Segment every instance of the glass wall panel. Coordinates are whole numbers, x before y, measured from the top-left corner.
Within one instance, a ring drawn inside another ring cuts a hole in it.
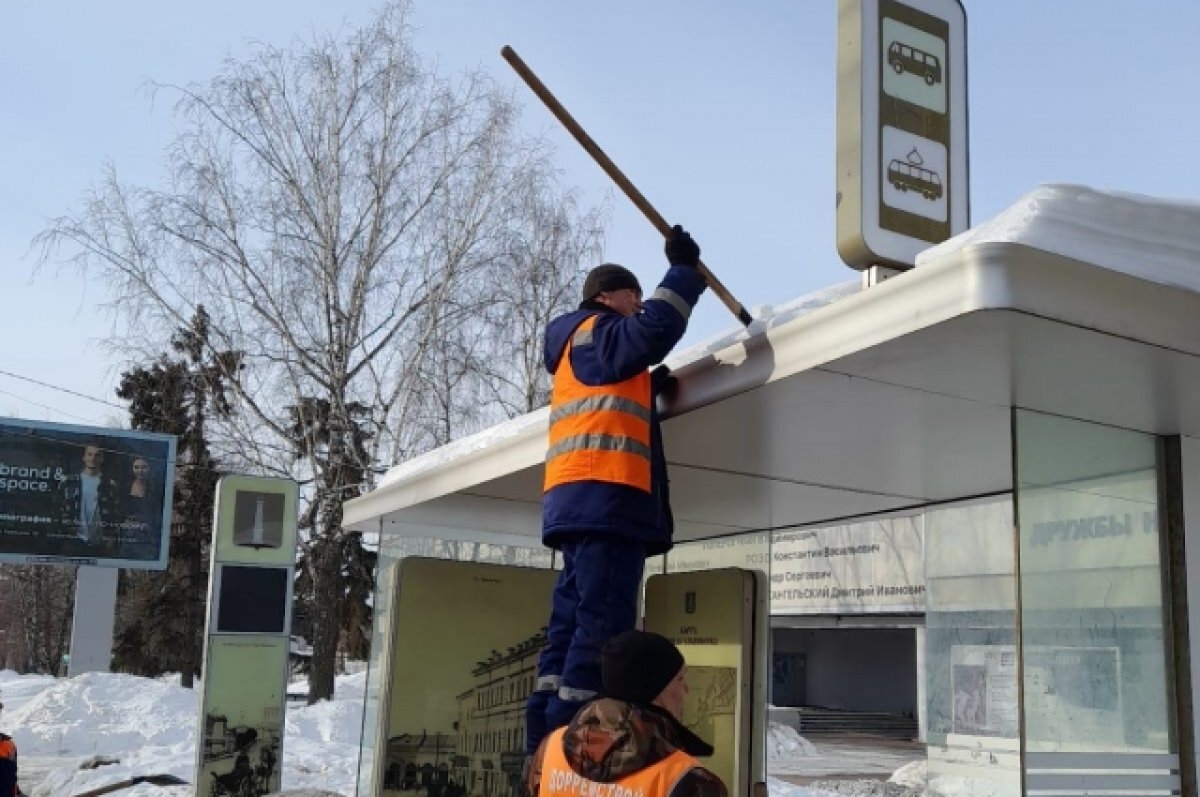
[[[677,639],[689,665],[689,693],[684,708],[683,721],[718,750],[714,757],[701,760],[726,778],[731,794],[744,793],[746,782],[760,780],[765,773],[767,716],[761,708],[767,701],[765,664],[769,659],[769,618],[755,615],[752,636],[768,641],[767,650],[748,650],[732,644],[746,628],[743,610],[724,602],[717,607],[702,592],[686,593],[681,614],[663,607],[661,590],[656,613],[660,618],[675,617],[680,623]],[[753,533],[732,537],[677,545],[666,556],[666,574],[737,568],[763,573],[754,592],[769,585],[770,534]],[[709,583],[716,592],[727,595],[722,601],[732,600],[742,581],[714,575]],[[767,608],[764,596],[758,595],[763,613]],[[647,609],[647,620],[652,620],[652,609]],[[736,772],[736,782],[727,778]],[[732,755],[738,756],[736,767]]]
[[[1021,795],[1019,745],[1015,567],[1012,500],[1010,494],[969,503],[932,508],[925,515],[925,558],[927,593],[925,664],[928,795],[987,795],[997,797]]]
[[[1034,792],[1078,781],[1083,772],[1092,789],[1137,789],[1163,794],[1173,781],[1164,768],[1175,752],[1172,713],[1169,709],[1172,677],[1168,653],[1158,504],[1157,439],[1151,435],[1025,411],[1016,411],[1017,510],[1019,531],[1023,693],[1027,789]]]
[[[499,545],[473,541],[449,540],[434,536],[435,530],[413,526],[400,530],[393,524],[391,533],[384,535],[380,541],[373,606],[374,610],[371,646],[363,708],[363,728],[356,794],[362,795],[381,794],[380,784],[375,784],[380,703],[386,696],[385,677],[390,671],[393,658],[407,653],[388,643],[394,618],[391,603],[395,595],[397,564],[406,557],[420,557],[544,568],[550,568],[554,562],[550,549]],[[547,594],[547,613],[550,598]]]

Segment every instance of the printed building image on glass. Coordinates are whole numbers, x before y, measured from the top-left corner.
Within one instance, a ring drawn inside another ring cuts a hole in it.
[[[222,797],[228,795],[255,797],[280,790],[281,732],[285,697],[282,685],[287,639],[282,637],[217,636],[212,639],[207,655],[201,733],[202,756],[194,793],[201,797]]]
[[[166,563],[174,473],[175,439],[168,435],[0,418],[0,562],[47,563],[69,560],[83,563],[130,568],[161,569]]]
[[[400,562],[391,644],[393,652],[385,714],[377,740],[377,782],[385,794],[413,793],[448,797],[518,797],[523,794],[521,779],[525,741],[525,703],[535,684],[537,659],[546,642],[546,611],[557,573],[552,570],[416,558]]]
[[[946,70],[949,30],[948,23],[910,6],[887,0],[880,0],[880,153],[879,220],[882,228],[937,244],[951,237],[949,213],[950,201],[950,107],[947,99],[950,76]]]

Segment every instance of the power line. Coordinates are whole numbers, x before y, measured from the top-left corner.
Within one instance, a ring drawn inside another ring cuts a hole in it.
[[[0,389],[0,394],[6,395],[24,402],[41,408],[70,418],[88,423],[93,423],[92,419],[88,419],[71,413],[39,402],[16,393]]]
[[[130,407],[123,405],[30,377],[0,369],[0,375],[6,376],[97,403],[123,411],[129,413]],[[6,391],[0,391],[19,399],[74,419],[83,421],[91,425],[95,425],[95,421],[57,409]],[[260,441],[256,441],[250,446],[284,454],[291,455],[295,453],[293,449]],[[153,416],[153,420],[166,421],[175,421],[176,419],[163,416]]]
[[[9,371],[4,369],[0,369],[0,375],[6,376],[108,406],[129,413],[130,407],[115,403],[110,401]],[[296,456],[296,449],[267,442],[254,440],[248,446],[289,456]],[[90,425],[95,425],[94,421],[37,402],[6,391],[1,392],[43,408],[86,423]],[[163,416],[154,416],[154,420],[167,421],[175,421],[176,419]]]
[[[9,377],[68,394],[80,398],[109,406],[120,410],[127,411],[128,407],[107,400],[89,395],[67,388],[55,385],[36,379],[11,372],[6,370],[0,369],[0,375],[10,376]]]

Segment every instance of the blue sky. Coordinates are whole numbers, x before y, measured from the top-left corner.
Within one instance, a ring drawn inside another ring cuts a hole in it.
[[[518,81],[497,51],[511,43],[665,217],[692,230],[710,267],[748,308],[778,303],[857,275],[837,258],[834,235],[836,0],[690,0],[617,0],[588,4],[550,0],[413,0],[416,47],[448,74],[481,67],[514,92],[526,108],[523,124],[553,141],[565,181],[579,186],[593,203],[609,199],[612,210],[606,257],[635,269],[646,284],[655,282],[663,263],[660,237]],[[72,209],[109,159],[125,180],[153,184],[161,173],[163,149],[175,130],[169,102],[151,103],[143,90],[146,79],[183,83],[209,78],[226,55],[244,54],[253,39],[283,45],[299,34],[361,23],[370,17],[375,3],[316,0],[211,0],[203,4],[118,0],[108,3],[9,0],[0,13],[9,40],[0,52],[0,95],[6,103],[0,129],[0,292],[4,305],[0,369],[115,402],[112,389],[122,365],[100,346],[112,323],[97,306],[106,299],[103,287],[50,267],[34,275],[29,242],[49,218]],[[968,18],[972,222],[984,222],[1041,182],[1068,182],[1166,197],[1200,200],[1200,4],[1192,0],[964,0]],[[119,410],[0,374],[0,414],[74,423],[124,421]],[[711,293],[703,299],[682,346],[737,324]]]

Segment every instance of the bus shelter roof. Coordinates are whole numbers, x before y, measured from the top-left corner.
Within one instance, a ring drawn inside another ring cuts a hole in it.
[[[686,353],[673,363],[681,385],[663,424],[678,542],[817,524],[1008,491],[1012,488],[1011,407],[1017,407],[1160,434],[1200,434],[1200,316],[1200,206],[1102,193],[1072,186],[1046,186],[1029,194],[1004,214],[924,254],[915,268],[864,291],[840,286],[796,303],[748,335],[737,332]],[[548,413],[542,409],[392,468],[375,490],[345,504],[345,524],[365,532],[536,546],[540,532],[540,496]]]

